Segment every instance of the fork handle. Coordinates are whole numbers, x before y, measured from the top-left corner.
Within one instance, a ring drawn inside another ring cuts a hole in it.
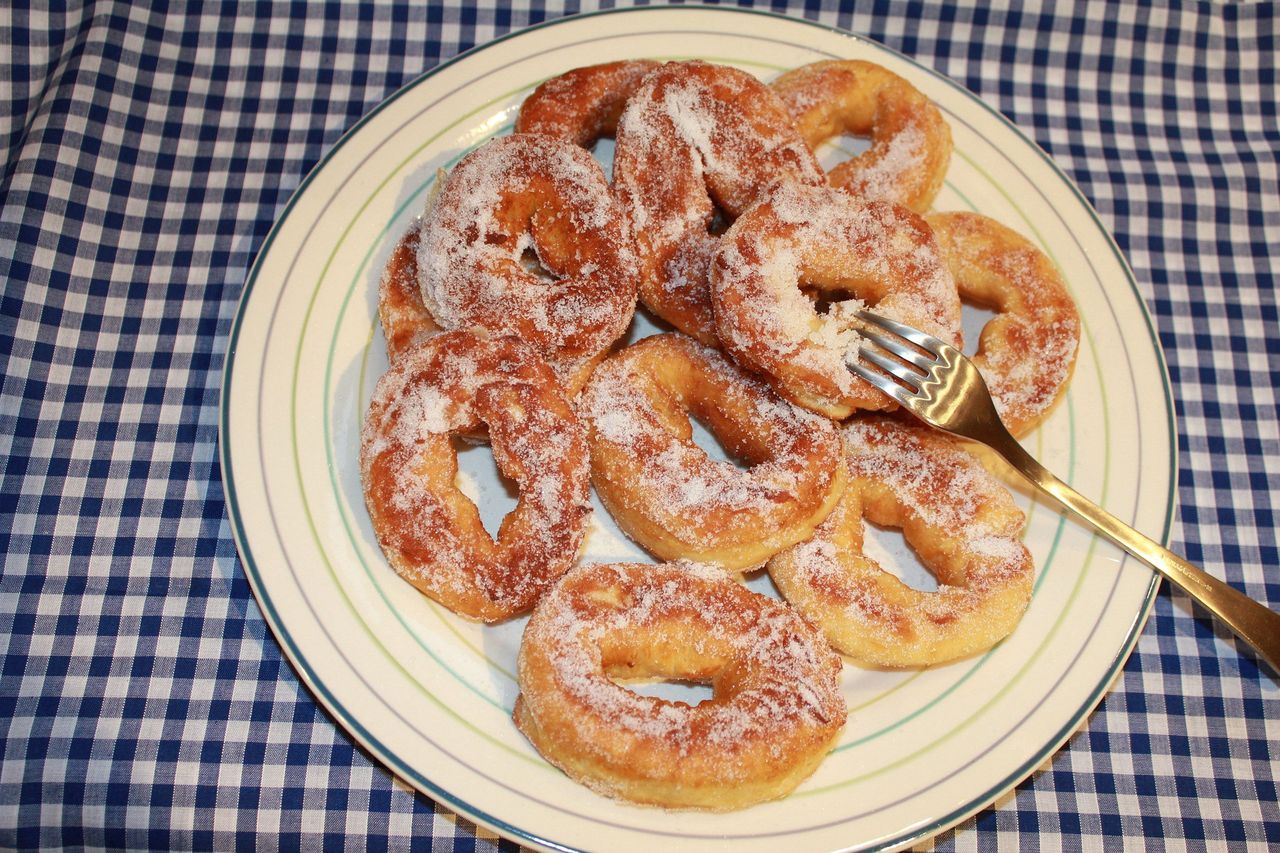
[[[1089,523],[1110,540],[1175,584],[1208,609],[1267,661],[1275,672],[1280,673],[1280,615],[1163,547],[1080,494],[1047,470],[1011,437],[1006,441],[991,444],[1011,465],[1036,486],[1052,496],[1068,509]]]

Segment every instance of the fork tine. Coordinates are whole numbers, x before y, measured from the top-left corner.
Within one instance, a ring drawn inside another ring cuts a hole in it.
[[[870,324],[878,326],[928,351],[936,352],[939,345],[945,345],[945,342],[914,328],[866,310],[856,312],[855,316]]]
[[[906,383],[913,392],[918,389],[921,382],[926,377],[913,368],[875,349],[863,347],[859,351],[860,358],[874,365],[892,377]]]
[[[859,335],[866,340],[888,351],[898,358],[908,363],[922,372],[927,373],[936,362],[936,360],[920,353],[918,350],[901,342],[899,339],[875,332],[865,328],[858,331]]]
[[[906,405],[914,395],[909,391],[889,377],[870,369],[854,360],[846,361],[847,366],[852,372],[883,392],[902,405]]]

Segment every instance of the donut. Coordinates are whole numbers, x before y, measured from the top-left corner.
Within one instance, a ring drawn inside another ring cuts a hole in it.
[[[779,398],[764,382],[743,372],[719,352],[676,332],[647,337],[610,357],[597,368],[578,400],[578,410],[588,429],[593,485],[620,528],[647,550],[662,559],[684,558],[717,565],[730,572],[759,568],[772,554],[807,537],[830,511],[844,486],[840,436],[834,425]],[[692,438],[691,416],[705,424],[731,455],[747,464],[744,471],[728,460],[713,460]]]
[[[1073,373],[1081,332],[1079,313],[1064,280],[1054,263],[1027,239],[993,219],[976,213],[951,212],[931,214],[927,219],[938,240],[962,300],[993,309],[997,314],[983,326],[973,360],[983,375],[1004,424],[1016,436],[1023,436],[1042,422],[1063,395]]]
[[[542,598],[526,626],[516,663],[519,692],[514,711],[515,724],[543,756],[575,780],[604,795],[664,807],[725,811],[783,797],[809,776],[833,745],[848,714],[840,689],[842,662],[815,630],[783,603],[746,589],[716,569],[694,564],[589,564],[573,569]],[[641,695],[614,680],[645,678],[710,683],[714,696],[695,705]]]
[[[718,220],[737,217],[774,182],[792,180],[817,185],[827,180],[812,153],[795,130],[783,105],[766,85],[744,71],[699,61],[668,63],[649,73],[630,97],[618,124],[613,167],[614,188],[636,242],[641,261],[640,299],[649,310],[682,332],[714,345],[715,331],[707,285],[707,264],[717,241]]]
[[[469,329],[440,332],[400,356],[378,382],[362,429],[360,460],[363,490],[374,533],[391,567],[423,593],[463,616],[492,623],[522,613],[574,562],[589,522],[589,453],[585,432],[549,366],[527,346],[513,337],[490,337]],[[518,503],[502,522],[496,542],[483,527],[477,508],[454,484],[458,469],[452,436],[475,433],[484,425],[500,472],[519,486]]]
[[[401,354],[440,330],[423,303],[418,277],[417,254],[419,242],[419,223],[415,222],[406,232],[394,248],[380,279],[378,309],[380,324],[384,333],[389,359],[394,360]]]
[[[949,164],[952,147],[950,128],[939,109],[911,83],[880,65],[860,60],[826,60],[802,66],[778,77],[771,85],[789,111],[806,143],[816,149],[822,142],[844,133],[871,138],[869,149],[829,170],[830,183],[864,198],[891,201],[902,204],[921,214],[927,211],[941,187]]]
[[[834,418],[844,418],[857,409],[887,409],[895,406],[885,394],[849,372],[844,359],[857,351],[858,336],[852,315],[863,306],[959,346],[961,339],[960,299],[931,230],[921,216],[890,202],[860,200],[838,190],[784,184],[740,217],[722,237],[711,262],[711,293],[719,342],[741,365],[766,377],[783,395],[799,405]],[[807,286],[829,304],[826,311],[803,291]]]
[[[1014,629],[1029,603],[1034,573],[1031,557],[1019,538],[1025,517],[1006,488],[951,436],[883,414],[858,415],[844,428],[850,483],[838,505],[810,539],[773,557],[767,568],[785,599],[822,632],[837,650],[866,665],[889,667],[921,667],[947,662],[988,649]],[[935,592],[911,588],[863,553],[864,518],[876,524],[901,528],[906,541],[939,582]]]
[[[450,173],[434,203],[425,216],[417,258],[424,303],[438,325],[448,329],[478,327],[496,334],[513,334],[532,345],[571,392],[579,388],[594,365],[629,327],[636,300],[636,258],[603,172],[590,153],[562,139],[539,134],[518,134],[494,139],[464,157]],[[536,260],[548,276],[524,266]]]
[[[544,133],[564,138],[584,148],[590,148],[599,138],[613,135],[627,99],[646,74],[660,65],[658,61],[643,59],[610,62],[577,68],[542,82],[522,103],[515,124],[516,133]]]

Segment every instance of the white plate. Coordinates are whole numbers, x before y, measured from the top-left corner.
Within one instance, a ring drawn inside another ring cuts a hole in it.
[[[728,815],[668,813],[611,802],[568,780],[538,757],[509,721],[516,688],[512,672],[522,621],[491,629],[456,619],[393,575],[376,545],[363,504],[357,470],[358,429],[374,383],[387,362],[376,318],[376,282],[397,238],[418,212],[437,173],[478,143],[508,131],[521,98],[541,79],[576,66],[625,57],[700,58],[741,66],[768,80],[782,70],[827,57],[864,57],[908,77],[941,106],[951,123],[957,147],[938,209],[974,209],[995,217],[1037,241],[1063,268],[1086,322],[1074,383],[1063,406],[1025,443],[1053,470],[1139,528],[1166,537],[1172,514],[1175,469],[1171,403],[1162,358],[1130,272],[1087,202],[1046,156],[997,113],[949,81],[874,43],[798,20],[723,8],[634,9],[564,20],[500,39],[439,68],[386,100],[335,146],[296,193],[252,269],[232,333],[223,391],[222,458],[228,504],[244,567],[268,622],[304,680],[349,732],[397,774],[435,799],[510,838],[545,848],[688,848],[732,842],[735,849],[837,849],[905,845],[941,831],[981,808],[1033,772],[1073,733],[1104,694],[1137,639],[1157,587],[1152,574],[1020,492],[1030,516],[1026,539],[1040,570],[1031,609],[1014,636],[986,655],[924,672],[891,673],[846,666],[844,689],[852,713],[838,747],[793,797]],[[462,454],[489,523],[511,505],[484,449]],[[600,524],[588,541],[592,559],[640,556],[597,509]]]

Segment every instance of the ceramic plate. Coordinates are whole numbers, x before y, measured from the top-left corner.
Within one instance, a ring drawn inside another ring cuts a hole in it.
[[[375,542],[361,496],[356,453],[363,412],[387,360],[375,313],[378,276],[396,241],[420,211],[438,175],[476,145],[510,130],[519,103],[539,81],[573,67],[625,57],[700,58],[741,67],[767,80],[786,69],[829,57],[869,58],[907,77],[941,106],[953,129],[956,152],[936,208],[976,210],[996,218],[1037,242],[1060,265],[1080,307],[1086,328],[1071,390],[1049,421],[1023,441],[1048,467],[1143,531],[1166,538],[1172,515],[1175,473],[1172,410],[1162,358],[1131,274],[1091,207],[1046,156],[1002,117],[956,84],[872,42],[798,20],[727,9],[677,7],[613,12],[559,21],[497,40],[436,69],[388,99],[347,134],[304,182],[266,242],[246,285],[228,351],[222,407],[222,459],[228,504],[241,558],[265,616],[304,681],[350,733],[398,775],[437,801],[521,843],[553,849],[690,849],[731,842],[735,849],[851,849],[907,845],[945,829],[993,801],[1043,764],[1097,705],[1136,641],[1157,588],[1152,574],[1014,485],[1030,517],[1025,537],[1039,567],[1034,598],[1017,632],[986,655],[922,672],[884,672],[846,665],[843,683],[850,714],[842,739],[817,772],[788,799],[730,814],[669,813],[612,802],[572,782],[541,759],[511,724],[514,661],[524,620],[487,628],[453,617],[393,575]],[[514,503],[484,447],[462,452],[462,479],[491,528]],[[598,503],[586,559],[647,558],[611,525]],[[887,533],[874,546],[892,551],[902,546]]]

